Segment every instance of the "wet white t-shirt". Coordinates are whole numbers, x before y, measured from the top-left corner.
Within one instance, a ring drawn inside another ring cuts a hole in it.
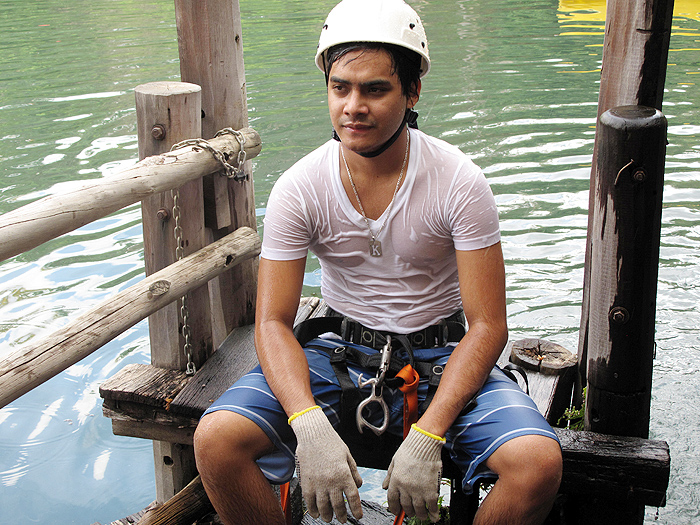
[[[327,303],[335,310],[373,329],[404,333],[414,332],[432,324],[462,308],[458,283],[455,250],[473,250],[491,246],[500,240],[497,210],[492,192],[481,170],[456,147],[412,128],[410,154],[405,179],[390,210],[370,223],[375,234],[384,225],[378,238],[382,245],[382,257],[371,257],[369,247],[370,236],[364,218],[353,206],[341,182],[339,163],[339,143],[331,140],[299,161],[279,178],[270,195],[264,221],[262,257],[271,260],[293,260],[305,257],[308,249],[317,256],[321,266],[321,292]]]

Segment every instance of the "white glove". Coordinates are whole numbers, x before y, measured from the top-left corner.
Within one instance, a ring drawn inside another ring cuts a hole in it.
[[[414,424],[402,444],[393,457],[386,477],[382,485],[383,489],[388,489],[388,508],[393,514],[398,515],[402,508],[408,517],[417,516],[420,520],[430,518],[431,522],[437,522],[440,516],[438,507],[439,489],[442,471],[441,449],[446,440],[420,429]]]
[[[353,516],[358,519],[362,518],[362,509],[358,489],[362,483],[355,461],[352,457],[348,448],[337,433],[321,409],[316,406],[291,416],[289,422],[297,438],[298,444],[296,452],[298,474],[304,499],[311,516],[315,518],[321,517],[325,522],[331,522],[334,512],[340,523],[345,523],[348,518],[343,494],[345,494]]]

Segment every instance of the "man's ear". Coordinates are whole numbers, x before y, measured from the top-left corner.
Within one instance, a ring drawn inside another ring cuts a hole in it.
[[[408,98],[407,108],[412,109],[418,102],[422,85],[420,78],[416,83],[412,84],[411,94]]]

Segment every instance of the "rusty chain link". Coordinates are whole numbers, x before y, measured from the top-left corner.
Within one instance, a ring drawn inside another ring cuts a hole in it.
[[[225,128],[215,133],[215,138],[227,134],[233,135],[239,143],[240,147],[237,158],[237,166],[231,165],[223,152],[215,148],[206,140],[199,138],[186,140],[179,142],[172,147],[170,151],[188,146],[198,147],[209,151],[212,155],[222,166],[227,178],[235,180],[239,182],[249,180],[249,176],[244,170],[243,166],[246,160],[247,154],[244,148],[245,142],[245,136],[239,131],[229,128]]]

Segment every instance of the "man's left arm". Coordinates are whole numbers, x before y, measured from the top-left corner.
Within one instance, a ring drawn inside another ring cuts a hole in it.
[[[505,296],[505,272],[501,245],[498,243],[487,248],[470,251],[457,251],[457,262],[461,295],[468,326],[468,331],[453,351],[447,363],[436,393],[427,410],[413,427],[392,460],[383,488],[388,489],[387,495],[389,510],[396,515],[403,509],[409,517],[415,515],[421,519],[429,518],[434,522],[439,519],[438,503],[440,475],[442,470],[441,451],[445,434],[468,402],[482,387],[507,341],[507,330]]]
[[[457,251],[457,260],[461,296],[468,327],[467,332],[451,354],[432,402],[417,424],[421,429],[443,437],[466,404],[482,387],[507,342],[508,334],[506,316],[505,285],[505,268],[500,242],[489,247],[472,251]]]

